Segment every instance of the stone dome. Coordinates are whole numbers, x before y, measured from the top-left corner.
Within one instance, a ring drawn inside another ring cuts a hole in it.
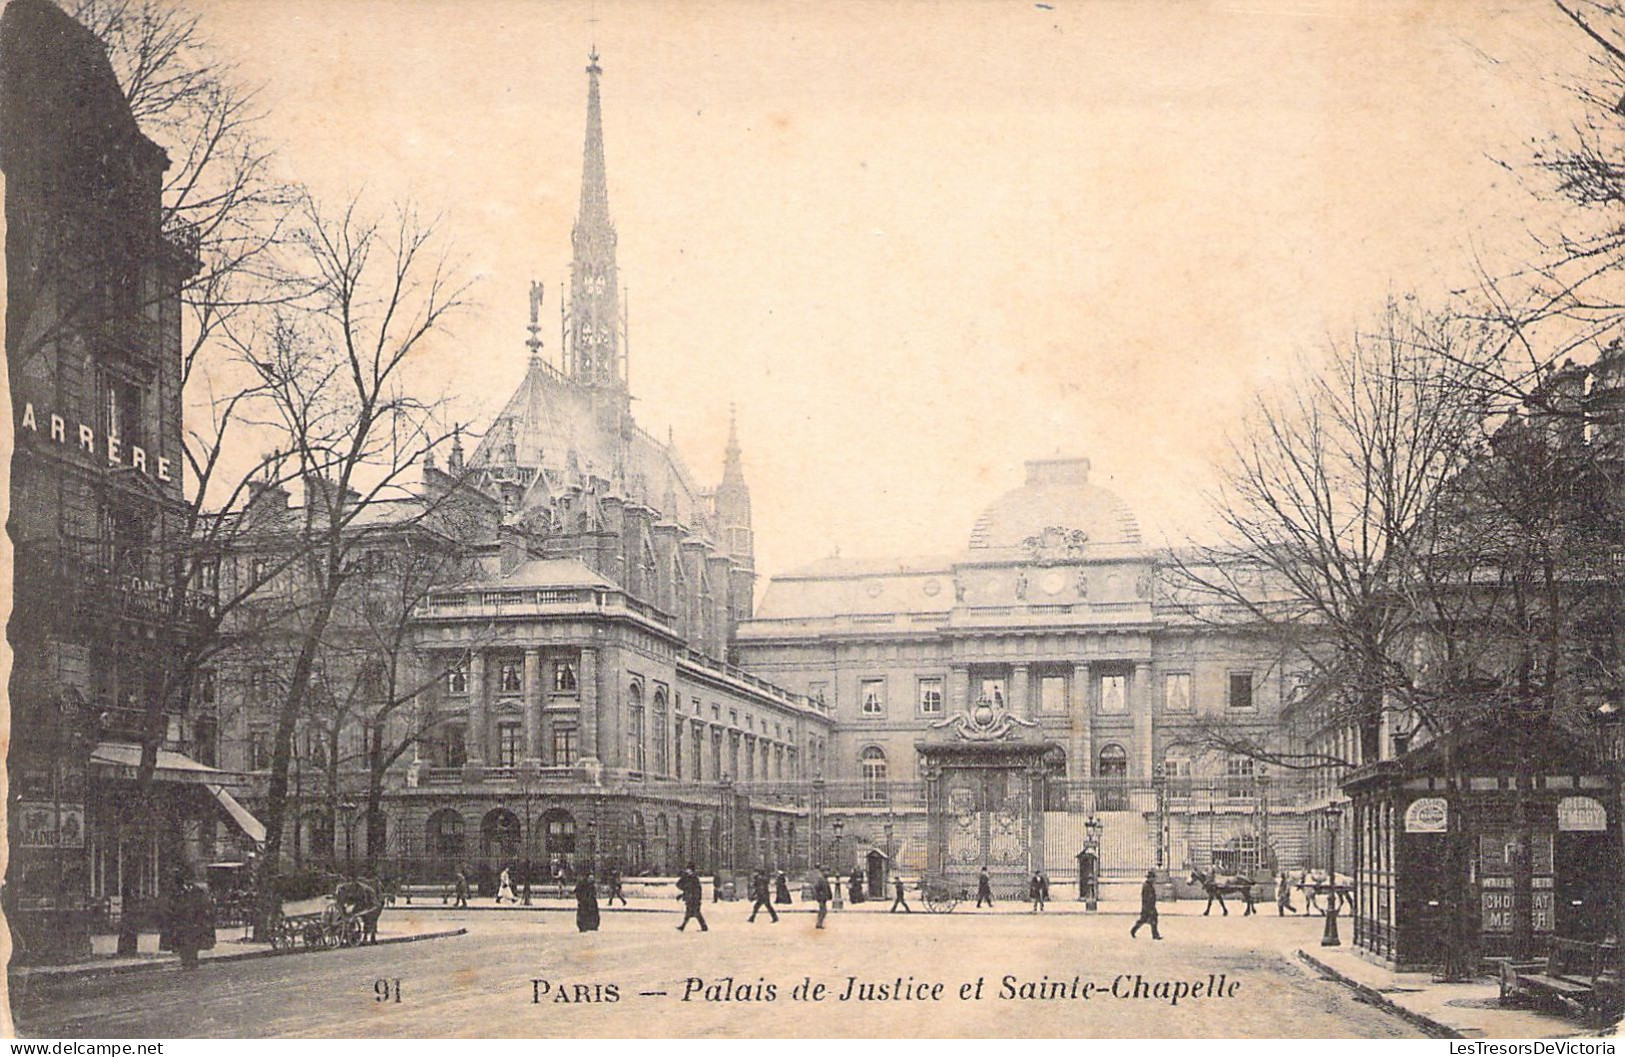
[[[1084,532],[1086,546],[1138,546],[1142,540],[1136,517],[1120,497],[1109,490],[1089,483],[1090,460],[1082,458],[1054,458],[1026,462],[1027,483],[1002,495],[985,508],[972,529],[969,545],[972,550],[1018,548],[1030,539],[1043,536],[1048,528]]]

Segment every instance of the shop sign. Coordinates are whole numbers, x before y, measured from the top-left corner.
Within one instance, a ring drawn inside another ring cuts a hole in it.
[[[19,820],[19,843],[23,848],[83,848],[85,840],[85,815],[83,805],[33,802],[23,802],[18,805],[17,814]]]
[[[1405,813],[1404,828],[1406,833],[1445,833],[1448,827],[1448,803],[1443,797],[1419,798],[1412,802]]]
[[[1606,811],[1601,803],[1590,797],[1573,796],[1564,798],[1559,802],[1557,811],[1559,831],[1572,832],[1604,832],[1607,828]]]
[[[19,432],[26,430],[36,436],[44,436],[59,446],[75,448],[95,458],[104,457],[109,467],[125,467],[144,474],[156,476],[159,481],[169,482],[175,479],[170,458],[154,455],[149,460],[149,453],[139,445],[126,446],[119,438],[103,434],[100,438],[93,427],[80,422],[68,422],[62,415],[46,412],[37,412],[32,402],[25,402]]]

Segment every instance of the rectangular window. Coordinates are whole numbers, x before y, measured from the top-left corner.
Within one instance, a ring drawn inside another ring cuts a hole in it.
[[[272,672],[264,669],[258,669],[251,672],[249,676],[249,699],[252,704],[259,705],[268,705],[272,703],[274,681]]]
[[[140,387],[126,380],[108,375],[104,377],[104,388],[105,402],[101,424],[104,435],[120,442],[122,449],[120,461],[128,461],[130,448],[145,445],[141,429],[143,395]]]
[[[512,722],[503,722],[498,725],[498,766],[511,768],[518,766],[522,754],[523,738],[521,724]]]
[[[504,694],[521,693],[523,689],[523,662],[516,660],[506,660],[499,663],[499,692]]]
[[[465,728],[459,724],[443,728],[440,741],[440,754],[441,766],[449,768],[462,768],[466,761],[466,737]]]
[[[448,694],[456,696],[466,695],[468,691],[468,672],[466,666],[459,661],[447,671],[447,688]]]
[[[628,769],[640,772],[645,769],[644,728],[644,712],[642,706],[634,706],[629,709],[627,733],[627,744],[626,761]]]
[[[859,682],[859,699],[861,703],[861,708],[863,716],[879,716],[885,714],[885,681],[881,679],[866,679]]]
[[[554,661],[553,666],[553,692],[564,694],[573,694],[577,692],[577,678],[575,665],[568,661]]]
[[[919,691],[918,698],[919,710],[922,715],[940,715],[943,710],[943,680],[939,678],[921,678],[918,683]]]
[[[1069,707],[1067,679],[1063,676],[1054,675],[1040,677],[1040,709],[1046,713],[1066,713]]]
[[[576,745],[577,733],[574,727],[554,726],[552,734],[552,761],[554,766],[573,766],[576,760]]]
[[[1108,715],[1116,715],[1125,713],[1127,704],[1126,689],[1126,675],[1103,675],[1100,681],[1100,713]]]
[[[1231,756],[1226,763],[1227,795],[1231,798],[1239,799],[1251,797],[1253,793],[1254,761],[1251,757]]]
[[[1229,707],[1233,709],[1251,709],[1254,705],[1254,697],[1253,674],[1249,672],[1231,672],[1229,678]]]
[[[985,700],[996,708],[1003,708],[1007,702],[1006,681],[1001,677],[989,677],[980,680],[980,687],[979,700]]]
[[[197,689],[197,699],[200,706],[212,706],[216,704],[217,692],[216,673],[211,670],[205,670],[199,673],[199,679]]]
[[[247,769],[252,770],[265,770],[271,766],[271,732],[267,729],[255,728],[249,730],[247,746]]]
[[[1192,711],[1191,680],[1191,673],[1168,673],[1165,678],[1164,712],[1188,712]]]

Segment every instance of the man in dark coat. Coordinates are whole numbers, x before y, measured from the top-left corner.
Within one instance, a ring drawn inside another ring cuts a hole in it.
[[[778,870],[776,877],[775,903],[782,905],[790,905],[792,901],[787,875],[784,870]]]
[[[817,911],[816,928],[821,929],[825,928],[825,921],[829,903],[832,897],[832,891],[827,877],[823,868],[819,866],[813,888],[813,897],[817,904]]]
[[[856,904],[864,901],[865,897],[862,876],[855,869],[849,877],[848,886],[848,898],[849,902]]]
[[[757,869],[751,876],[750,890],[753,903],[751,913],[748,922],[753,923],[759,911],[765,909],[770,915],[772,923],[778,923],[779,917],[771,902],[769,880],[765,870]]]
[[[900,906],[905,912],[912,913],[912,909],[906,902],[904,882],[899,874],[893,874],[894,900],[889,912],[894,914]]]
[[[454,893],[455,897],[453,906],[466,908],[469,904],[470,886],[465,872],[460,866],[456,872],[454,883]]]
[[[1032,903],[1032,912],[1037,913],[1044,910],[1046,899],[1043,880],[1040,874],[1035,872],[1029,882],[1029,898]]]
[[[579,932],[597,931],[600,924],[600,913],[597,896],[596,882],[592,872],[588,869],[573,889],[577,904],[576,922]]]
[[[199,950],[214,948],[215,942],[213,910],[207,891],[182,874],[177,877],[167,913],[167,925],[172,947],[177,952],[183,970],[197,969]]]
[[[985,903],[990,909],[993,905],[990,876],[985,865],[980,871],[978,881],[978,890],[976,907],[980,909]]]
[[[1148,871],[1141,890],[1141,912],[1139,918],[1131,928],[1131,938],[1136,937],[1138,929],[1146,924],[1150,926],[1154,940],[1162,940],[1158,926],[1157,896],[1154,871]]]
[[[606,904],[612,906],[618,897],[623,907],[628,904],[624,895],[622,879],[618,869],[612,868],[607,872],[606,879],[607,893]]]
[[[676,883],[679,890],[679,898],[684,904],[684,917],[677,930],[683,932],[689,919],[697,920],[702,932],[709,931],[701,910],[703,902],[703,886],[696,874],[694,866],[690,862],[679,876]]]

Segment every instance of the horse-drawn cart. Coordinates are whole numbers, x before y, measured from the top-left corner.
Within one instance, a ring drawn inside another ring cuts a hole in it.
[[[968,888],[963,885],[956,885],[943,876],[929,876],[921,879],[920,886],[923,901],[929,912],[936,913],[951,913],[957,906],[959,902],[969,898]]]
[[[378,887],[366,881],[344,881],[337,885],[328,905],[316,912],[280,916],[272,923],[271,940],[273,948],[280,951],[310,950],[358,946],[370,939],[376,940],[377,918],[382,909],[382,899]]]

